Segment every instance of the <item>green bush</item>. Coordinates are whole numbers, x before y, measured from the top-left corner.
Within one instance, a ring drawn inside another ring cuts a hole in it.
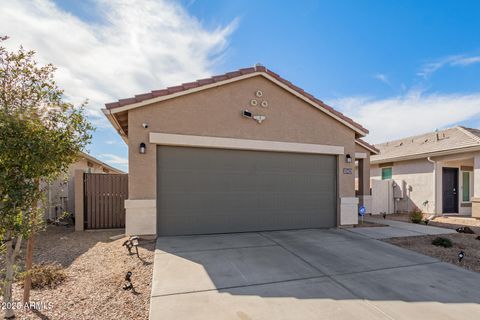
[[[66,278],[66,274],[63,267],[57,263],[43,263],[41,264],[33,265],[31,270],[29,272],[31,276],[32,288],[36,289],[49,288],[53,289],[63,282]],[[20,280],[23,282],[27,273],[25,272],[20,276]]]
[[[447,238],[440,237],[436,237],[432,242],[432,245],[439,246],[446,248],[449,248],[453,246],[453,244],[451,240]]]
[[[417,223],[417,224],[421,222],[423,218],[423,214],[420,210],[416,210],[412,212],[411,212],[409,216],[410,219],[412,223]]]

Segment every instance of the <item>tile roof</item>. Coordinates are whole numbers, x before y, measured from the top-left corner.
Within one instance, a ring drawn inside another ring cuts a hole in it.
[[[218,75],[192,82],[185,83],[181,85],[170,87],[160,90],[155,90],[148,93],[138,94],[133,97],[119,100],[117,102],[107,103],[105,105],[107,109],[113,109],[148,100],[195,88],[239,77],[243,75],[255,73],[264,73],[269,75],[300,94],[317,104],[366,134],[368,130],[350,118],[339,112],[307,92],[281,77],[279,75],[263,66],[257,65],[258,66],[247,68],[243,68],[236,71],[226,73],[222,75]]]
[[[381,151],[373,145],[372,145],[368,143],[364,140],[360,138],[357,138],[356,141],[361,145],[362,145],[368,149],[369,149],[376,154],[377,154]]]
[[[377,163],[390,161],[397,158],[410,157],[426,157],[430,154],[440,152],[471,147],[480,147],[480,130],[459,126],[455,127],[410,137],[375,145],[380,151],[380,153],[371,157],[371,161]]]

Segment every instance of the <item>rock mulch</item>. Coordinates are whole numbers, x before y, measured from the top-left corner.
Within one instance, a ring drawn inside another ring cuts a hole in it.
[[[453,247],[449,248],[438,247],[431,244],[433,239],[439,236],[422,236],[406,237],[386,239],[383,241],[433,257],[445,262],[451,263],[469,270],[480,272],[480,241],[475,238],[479,235],[463,234],[449,234],[445,235],[441,235],[441,237],[450,239],[453,243]],[[460,263],[458,260],[458,254],[460,251],[464,251],[466,255]]]
[[[34,263],[47,262],[58,262],[64,267],[67,275],[66,281],[54,289],[31,290],[31,301],[38,302],[51,303],[51,308],[40,310],[21,310],[16,312],[17,319],[147,319],[148,315],[154,252],[154,240],[141,239],[139,250],[140,259],[135,255],[129,255],[126,248],[121,245],[127,239],[110,240],[111,236],[118,235],[122,231],[99,231],[73,232],[72,228],[60,227],[49,227],[47,231],[41,233],[37,236],[34,257]],[[126,271],[131,271],[135,292],[122,290]],[[17,302],[21,300],[23,290],[19,284],[14,285],[14,298]],[[0,315],[3,319],[2,310]]]

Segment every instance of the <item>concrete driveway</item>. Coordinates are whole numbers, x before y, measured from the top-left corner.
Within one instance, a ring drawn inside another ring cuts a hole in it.
[[[305,230],[198,236],[161,237],[157,240],[150,310],[150,319],[334,319],[480,319],[480,274],[476,273],[346,230],[326,230],[310,229]]]

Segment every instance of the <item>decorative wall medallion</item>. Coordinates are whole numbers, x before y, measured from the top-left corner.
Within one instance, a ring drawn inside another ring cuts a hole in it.
[[[257,106],[258,103],[256,99],[252,99],[250,102],[250,105],[253,106]]]
[[[268,107],[268,101],[264,100],[261,102],[261,106],[265,108]]]
[[[253,119],[257,121],[260,125],[265,119],[266,121],[266,116],[262,115],[256,115],[252,117],[254,118]]]
[[[263,96],[263,92],[261,90],[257,90],[255,94],[256,96],[260,98],[261,97]]]

